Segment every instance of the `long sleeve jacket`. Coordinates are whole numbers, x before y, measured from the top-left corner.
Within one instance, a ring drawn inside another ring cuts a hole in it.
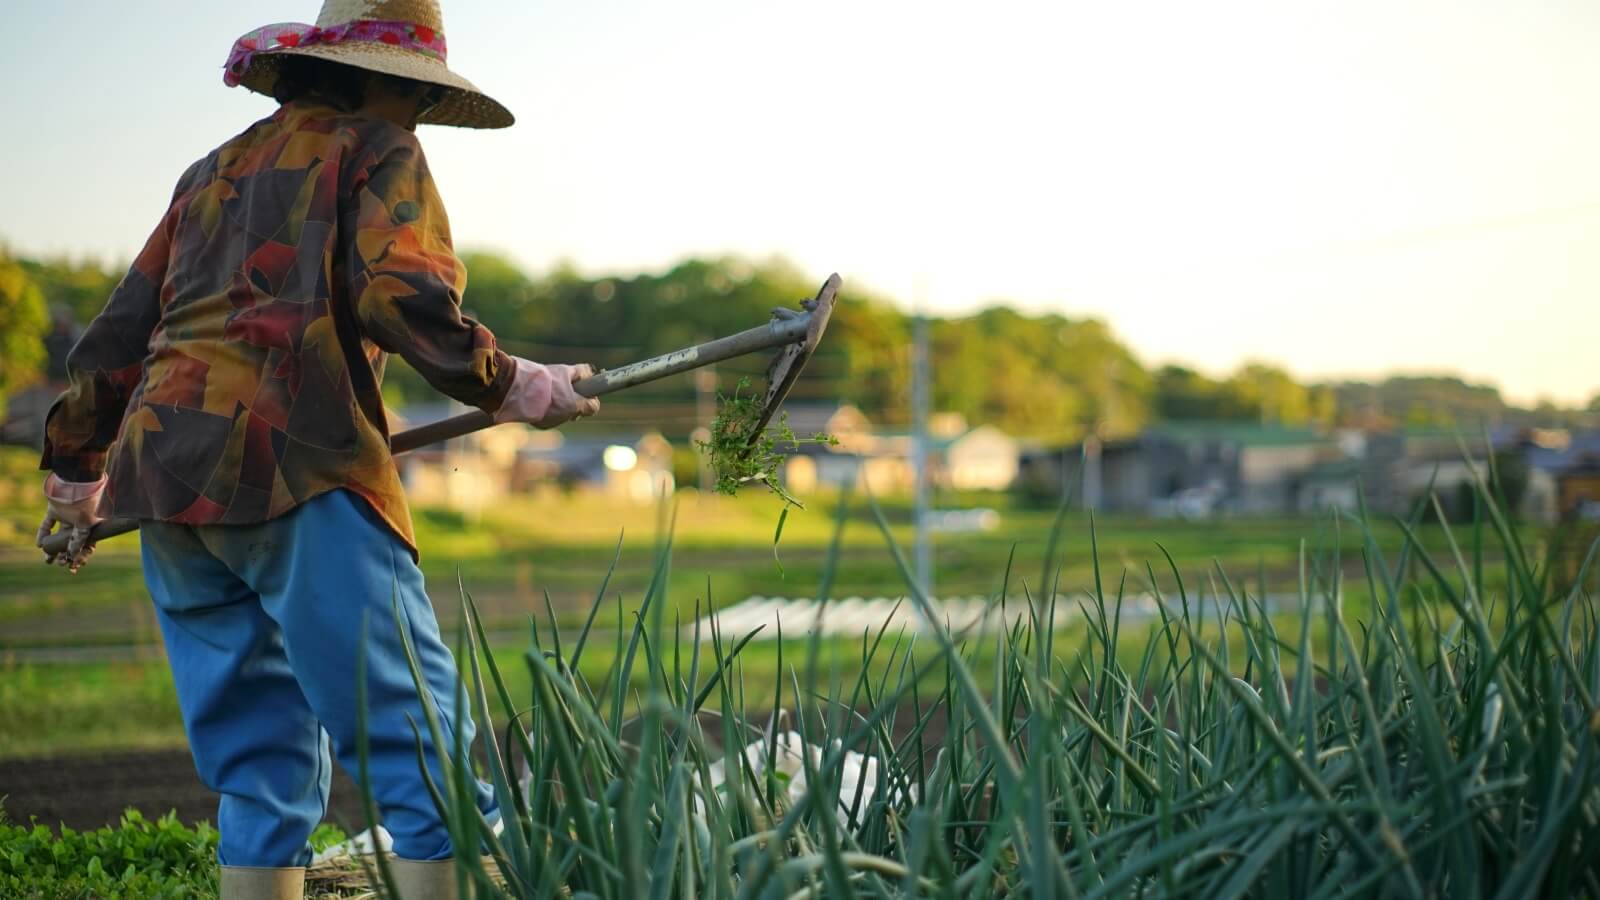
[[[460,313],[466,273],[453,251],[446,216],[415,135],[391,123],[344,114],[325,106],[295,102],[251,127],[192,166],[179,182],[168,210],[128,272],[68,357],[69,387],[49,412],[42,466],[71,481],[90,481],[108,473],[112,511],[119,516],[193,524],[249,524],[271,519],[328,490],[345,488],[360,496],[415,550],[409,511],[388,445],[389,429],[379,391],[387,353],[397,353],[443,394],[490,412],[499,408],[515,370],[488,330]]]

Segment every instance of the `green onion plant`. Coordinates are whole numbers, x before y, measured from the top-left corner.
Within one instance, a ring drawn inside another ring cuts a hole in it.
[[[1425,507],[1404,522],[1399,546],[1378,546],[1364,514],[1333,516],[1329,526],[1366,535],[1359,559],[1302,547],[1297,612],[1269,611],[1262,595],[1217,569],[1197,586],[1158,547],[1142,572],[1095,572],[1092,585],[1059,586],[1057,559],[1073,550],[1059,518],[1038,581],[1002,572],[992,604],[1028,612],[1014,628],[984,634],[951,632],[877,514],[925,628],[864,634],[854,666],[824,665],[815,636],[802,659],[780,660],[778,681],[746,682],[739,656],[758,635],[723,634],[713,617],[687,628],[667,614],[671,538],[662,541],[648,589],[609,672],[598,682],[579,674],[589,626],[569,640],[534,623],[525,657],[532,691],[513,697],[491,654],[471,599],[463,593],[459,693],[490,737],[481,748],[448,747],[444,782],[430,786],[453,835],[463,896],[751,899],[755,898],[1460,897],[1600,896],[1600,612],[1589,589],[1595,549],[1567,582],[1526,541],[1483,482],[1475,521],[1425,548],[1417,534]],[[843,573],[844,499],[818,594],[824,601]],[[471,778],[492,782],[504,817],[498,834],[473,806]],[[1157,618],[1133,622],[1119,601],[1137,588],[1159,597]],[[1056,630],[1059,608],[1088,589],[1078,627]],[[1345,608],[1347,572],[1373,600]],[[1077,552],[1095,555],[1092,526]],[[418,728],[438,729],[433,709]]]

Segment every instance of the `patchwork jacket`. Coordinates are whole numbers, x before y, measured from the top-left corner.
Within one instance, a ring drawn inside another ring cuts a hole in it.
[[[446,215],[415,134],[389,122],[352,116],[322,105],[294,101],[215,150],[182,176],[167,212],[126,275],[68,357],[69,387],[50,410],[41,467],[75,482],[109,475],[111,512],[118,516],[193,524],[250,524],[277,517],[325,491],[343,487],[362,497],[416,552],[409,512],[388,444],[389,428],[379,391],[387,353],[397,353],[443,394],[492,413],[503,399],[516,368],[486,328],[460,313],[466,273],[453,251]]]

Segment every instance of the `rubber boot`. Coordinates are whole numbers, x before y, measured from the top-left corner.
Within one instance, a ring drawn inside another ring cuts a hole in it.
[[[419,861],[392,858],[389,863],[398,893],[398,900],[459,900],[454,859]]]
[[[240,867],[223,865],[220,871],[220,900],[303,900],[305,871],[303,867],[268,868],[262,867]]]

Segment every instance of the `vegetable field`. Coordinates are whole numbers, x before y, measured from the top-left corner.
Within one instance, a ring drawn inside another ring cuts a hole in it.
[[[464,885],[493,891],[496,868],[513,896],[660,896],[664,897],[1571,896],[1600,894],[1600,610],[1582,588],[1560,589],[1491,505],[1437,557],[1409,538],[1385,548],[1357,520],[1340,524],[1358,535],[1371,616],[1355,619],[1341,605],[1341,552],[1301,557],[1302,613],[1293,624],[1277,622],[1219,567],[1204,587],[1187,582],[1170,558],[1144,573],[1168,601],[1158,625],[1125,635],[1116,603],[1130,574],[1096,571],[1086,634],[1071,643],[1026,623],[981,643],[935,627],[929,660],[903,634],[866,634],[855,672],[824,671],[815,642],[801,664],[754,692],[742,673],[743,637],[716,633],[688,642],[664,617],[665,548],[636,624],[602,680],[583,675],[584,634],[571,643],[537,635],[524,658],[532,689],[515,696],[491,658],[471,667],[465,690],[483,717],[517,717],[486,765],[511,816],[503,833],[492,835],[473,807],[459,750],[450,782],[436,786],[461,847],[488,846],[494,864],[464,853],[458,867]],[[1025,603],[1032,622],[1052,622],[1056,580],[1059,543],[1053,539],[1036,581],[1008,569],[995,603]],[[930,621],[938,617],[879,520],[913,601]],[[1225,600],[1214,619],[1195,612],[1206,592]],[[464,628],[462,648],[474,661],[482,629]],[[835,554],[824,570],[823,597],[837,571]],[[1504,577],[1504,589],[1490,588],[1491,568]]]
[[[1012,628],[951,630],[905,564],[898,513],[859,496],[791,518],[784,535],[786,577],[774,573],[770,532],[733,538],[775,507],[722,506],[729,533],[679,520],[610,546],[591,569],[586,601],[536,603],[510,636],[497,600],[478,598],[469,579],[449,618],[463,669],[462,690],[495,742],[453,751],[435,793],[461,849],[457,874],[469,894],[526,897],[1503,897],[1600,895],[1600,626],[1591,570],[1565,584],[1543,562],[1545,539],[1504,521],[1486,486],[1475,523],[1457,529],[1347,517],[1297,523],[1228,523],[1223,527],[1095,521],[1083,514],[1006,511],[1018,533],[976,536],[949,554],[969,564],[996,616],[1023,611]],[[728,604],[717,586],[724,574],[741,585],[732,600],[777,582],[827,605],[892,576],[923,627],[867,630],[858,637],[726,633],[704,613]],[[103,674],[96,696],[161,698],[158,659],[71,667],[15,663],[3,671],[0,712],[44,733],[83,735],[96,716],[56,723],[38,697],[68,694],[84,675]],[[11,830],[33,850],[0,860],[2,884],[39,884],[37,896],[87,896],[48,861],[74,859],[72,877],[90,877],[84,840]],[[126,896],[206,895],[211,871],[196,853],[172,864],[178,885],[102,860],[93,877],[127,878]],[[498,834],[462,799],[469,772],[494,782],[507,816]],[[1126,599],[1141,591],[1159,597],[1155,618],[1131,618]],[[1287,590],[1297,602],[1267,604]]]

